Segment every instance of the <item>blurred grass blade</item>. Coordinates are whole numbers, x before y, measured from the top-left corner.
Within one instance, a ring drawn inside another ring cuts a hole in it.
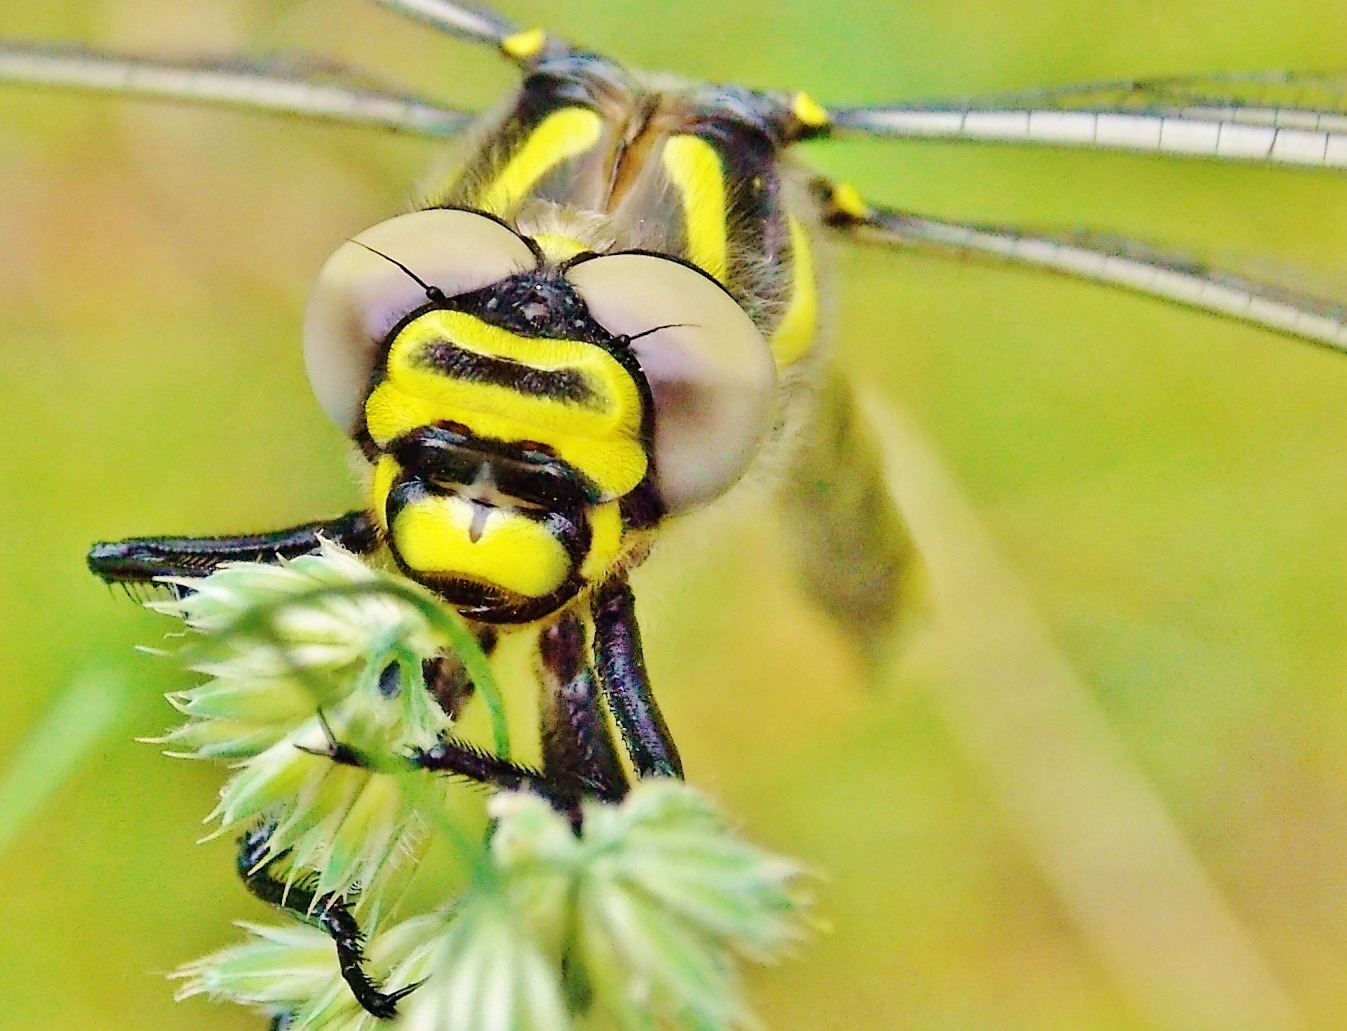
[[[923,657],[945,671],[933,694],[942,716],[979,769],[1028,857],[1107,973],[1149,1027],[1210,1031],[1295,1031],[1305,1026],[1256,936],[1231,907],[1109,720],[1054,640],[1014,569],[918,428],[894,410],[870,404],[870,414],[887,438],[889,476],[929,569],[936,620]]]
[[[85,672],[60,693],[10,759],[9,766],[0,777],[0,855],[4,852],[26,823],[59,788],[74,775],[88,754],[90,746],[109,733],[124,717],[130,685],[124,677]]]

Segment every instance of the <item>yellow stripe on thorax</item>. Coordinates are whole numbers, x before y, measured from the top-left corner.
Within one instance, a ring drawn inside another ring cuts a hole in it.
[[[590,250],[590,246],[575,237],[555,232],[539,232],[532,235],[532,239],[539,247],[547,261],[558,265]]]
[[[711,144],[694,135],[675,135],[664,144],[662,162],[667,175],[679,194],[683,212],[689,260],[717,280],[724,282],[728,266],[728,236],[725,174],[719,154]]]
[[[546,117],[533,130],[495,178],[484,185],[477,198],[475,206],[502,217],[509,215],[547,173],[563,162],[579,155],[593,147],[602,134],[604,120],[595,112],[586,108],[572,107],[556,111]]]
[[[631,491],[645,475],[648,460],[640,438],[643,414],[642,395],[630,373],[601,347],[573,341],[524,337],[457,311],[430,310],[399,331],[388,356],[386,380],[372,392],[365,405],[368,431],[380,448],[417,428],[447,421],[462,423],[477,435],[511,441],[539,441],[552,447],[559,458],[590,479],[605,496],[616,497]],[[508,384],[460,378],[435,367],[427,355],[435,344],[448,344],[467,352],[499,360],[504,367],[517,366],[521,375],[530,370],[566,372],[583,388],[583,399],[525,393]]]
[[[811,243],[800,221],[793,216],[787,216],[787,223],[791,243],[792,271],[791,292],[789,302],[771,337],[770,346],[778,369],[791,365],[807,353],[816,335],[818,323],[818,294]]]

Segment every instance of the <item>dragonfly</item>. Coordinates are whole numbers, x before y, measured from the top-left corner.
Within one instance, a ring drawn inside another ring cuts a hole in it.
[[[822,176],[793,174],[780,179],[794,206],[781,211],[769,205],[711,233],[729,234],[728,250],[747,253],[779,282],[756,286],[704,235],[693,210],[726,210],[679,185],[683,214],[661,213],[675,228],[657,246],[625,248],[671,255],[718,282],[749,316],[774,358],[773,387],[795,375],[816,385],[835,427],[850,409],[815,363],[810,232],[868,245],[1034,268],[1131,291],[1335,350],[1345,346],[1347,315],[1338,302],[1215,268],[1156,247],[1087,232],[1051,233],[934,217],[869,199],[849,184]],[[776,153],[832,139],[954,140],[1095,149],[1324,171],[1347,165],[1347,121],[1331,76],[1261,74],[1137,80],[952,101],[924,101],[875,107],[831,105],[799,90],[761,93],[718,86],[698,102],[746,121],[755,136],[717,139],[710,148],[723,167],[766,137],[771,155],[720,187],[742,198],[756,177],[777,175]],[[434,141],[465,133],[473,115],[435,100],[371,85],[364,76],[321,62],[167,62],[44,45],[8,47],[0,59],[0,76],[19,82],[217,104],[382,128]],[[620,72],[555,38],[474,9],[426,0],[381,4],[460,38],[498,48],[527,75],[551,75],[591,95],[622,86]],[[810,579],[827,610],[862,616],[847,623],[866,642],[887,636],[890,599],[904,546],[901,531],[892,529],[852,534],[837,527],[856,525],[862,507],[875,508],[874,496],[861,493],[855,510],[818,514],[815,527],[841,550],[843,568],[884,570],[878,582],[836,577],[831,569],[813,570]],[[140,540],[97,553],[95,563],[104,574],[132,579],[182,571],[188,555],[197,570],[203,549],[210,561],[304,551],[320,531],[362,549],[393,528],[352,517],[295,528],[279,536],[235,538],[213,544]],[[639,774],[677,774],[677,751],[643,676],[604,686]],[[728,467],[703,483],[667,490],[671,513],[708,502],[737,483],[770,440],[761,411],[748,431],[732,422],[750,403],[725,416]],[[431,291],[447,292],[420,262],[380,238],[354,237],[358,249],[333,259],[358,264],[366,277],[435,303]],[[608,578],[595,616],[617,611],[613,639],[638,640],[628,593]],[[864,449],[836,434],[834,449],[804,452],[810,470],[850,469]],[[510,220],[515,202],[453,195],[448,202]],[[669,321],[609,334],[637,345],[641,333],[674,335],[684,315],[669,314]],[[682,456],[697,453],[681,440],[656,451],[656,467],[671,474]],[[330,386],[324,404],[349,426],[350,390]],[[567,597],[548,597],[549,614],[592,588],[588,580],[566,585]],[[638,669],[639,656],[596,654],[599,666]],[[776,217],[776,249],[735,231],[759,233]],[[453,595],[451,601],[486,621],[480,600]],[[541,609],[515,606],[509,619],[530,624]],[[655,425],[676,423],[655,398]],[[410,541],[402,558],[410,575],[418,575]],[[698,175],[695,158],[677,174],[690,181]],[[586,255],[620,248],[586,241]],[[564,265],[567,258],[543,251],[546,260]],[[530,225],[532,240],[553,230]],[[388,442],[372,438],[381,458]],[[520,131],[520,147],[537,137]],[[856,483],[874,473],[851,471]],[[460,490],[474,484],[450,478]]]

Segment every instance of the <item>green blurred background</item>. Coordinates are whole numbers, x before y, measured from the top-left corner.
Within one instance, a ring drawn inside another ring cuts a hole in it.
[[[684,528],[637,578],[652,670],[693,779],[720,797],[756,839],[811,863],[827,931],[782,968],[752,974],[753,999],[770,1027],[1008,1031],[1071,1029],[1339,1028],[1347,1024],[1347,487],[1347,361],[1244,327],[1050,278],[901,255],[852,252],[838,257],[838,361],[912,425],[894,463],[914,474],[899,491],[930,528],[939,614],[876,684],[799,594],[774,538],[732,521]],[[309,400],[297,344],[298,313],[316,267],[344,237],[398,210],[435,157],[432,146],[373,133],[6,89],[0,93],[0,482],[0,691],[0,760],[14,754],[53,699],[72,684],[131,688],[126,712],[0,859],[0,1029],[259,1028],[256,1017],[196,1000],[176,1008],[161,973],[232,938],[231,919],[265,917],[234,880],[229,843],[194,844],[223,773],[167,759],[132,738],[161,732],[171,718],[160,694],[184,683],[167,664],[132,650],[158,640],[166,624],[93,581],[82,561],[90,541],[137,534],[229,532],[290,524],[358,504],[339,437]],[[1347,12],[1340,0],[1075,0],[1023,3],[700,0],[675,4],[515,0],[501,8],[639,65],[852,101],[973,93],[1165,73],[1344,65]],[[1347,177],[1072,153],[884,143],[816,148],[807,157],[878,198],[942,216],[1118,230],[1347,296]],[[308,49],[344,58],[454,102],[483,107],[511,86],[507,67],[352,0],[62,0],[0,11],[0,34],[179,52]],[[926,440],[943,465],[913,463]]]

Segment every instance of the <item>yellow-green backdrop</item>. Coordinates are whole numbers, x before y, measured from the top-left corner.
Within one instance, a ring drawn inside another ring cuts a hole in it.
[[[652,670],[693,779],[725,802],[755,838],[811,864],[826,930],[792,962],[751,976],[751,992],[769,1027],[996,1031],[1341,1028],[1347,1017],[1347,361],[1259,331],[1053,278],[900,255],[840,255],[837,359],[897,414],[894,463],[941,563],[940,615],[877,682],[869,682],[839,636],[804,605],[771,539],[728,524],[680,535],[637,580]],[[134,740],[169,724],[161,694],[184,681],[165,663],[133,652],[166,627],[87,575],[82,556],[90,541],[144,533],[224,532],[286,525],[358,504],[339,437],[307,397],[296,334],[307,283],[342,238],[400,209],[436,150],[420,142],[251,116],[2,90],[0,107],[0,760],[14,754],[55,695],[72,684],[131,685],[127,711],[0,858],[0,1029],[258,1028],[256,1017],[196,1000],[176,1008],[161,973],[232,938],[231,919],[266,916],[233,879],[229,843],[193,844],[223,773],[165,758]],[[515,0],[502,9],[640,65],[759,86],[804,87],[826,101],[877,101],[1186,72],[1344,65],[1347,11],[1340,0],[943,0],[939,3]],[[880,199],[945,216],[1114,229],[1347,295],[1347,176],[1007,148],[880,143],[813,148],[807,157]],[[0,34],[185,53],[309,49],[345,58],[456,103],[483,107],[510,87],[511,73],[485,55],[351,0],[63,0],[0,10]]]

